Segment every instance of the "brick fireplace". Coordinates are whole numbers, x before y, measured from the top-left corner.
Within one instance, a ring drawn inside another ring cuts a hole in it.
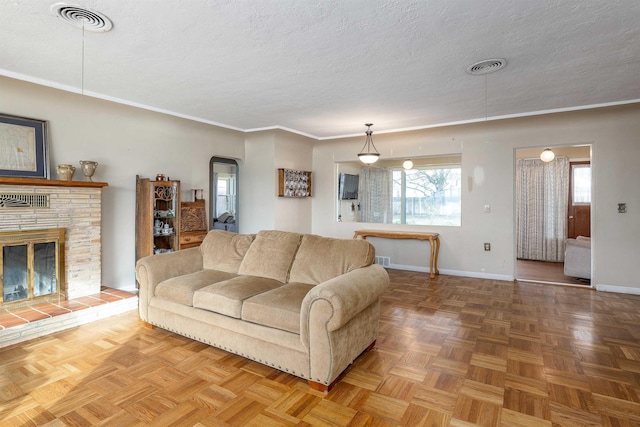
[[[64,282],[60,287],[65,290],[67,298],[71,299],[101,292],[101,219],[102,189],[108,184],[98,182],[45,180],[41,179],[0,177],[0,231],[42,230],[61,228],[65,230],[64,253],[64,271],[62,275]]]

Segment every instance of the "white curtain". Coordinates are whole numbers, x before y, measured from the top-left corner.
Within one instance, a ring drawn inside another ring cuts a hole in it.
[[[390,168],[365,167],[361,169],[359,177],[359,191],[361,207],[361,221],[372,223],[392,223],[392,205],[391,201],[392,189],[392,172]]]
[[[570,165],[568,157],[558,156],[553,161],[546,163],[538,159],[518,159],[516,174],[516,207],[517,229],[517,258],[523,259],[549,261],[563,261],[567,231],[567,217]]]

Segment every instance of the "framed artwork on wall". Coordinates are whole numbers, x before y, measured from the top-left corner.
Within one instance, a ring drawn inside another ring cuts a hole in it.
[[[47,122],[45,121],[8,115],[0,114],[0,176],[40,178],[49,179],[48,145],[47,136]]]

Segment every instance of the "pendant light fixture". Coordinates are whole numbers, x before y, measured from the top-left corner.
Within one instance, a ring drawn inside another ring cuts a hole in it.
[[[373,164],[379,159],[380,155],[375,146],[372,139],[372,132],[370,128],[373,124],[364,124],[368,128],[366,132],[366,140],[364,145],[361,151],[358,155],[360,161],[366,164]]]
[[[549,148],[546,148],[540,155],[540,159],[544,162],[548,162],[552,161],[555,157],[555,155],[553,151]]]

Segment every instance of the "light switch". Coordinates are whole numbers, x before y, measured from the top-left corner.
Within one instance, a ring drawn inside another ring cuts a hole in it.
[[[490,204],[485,204],[484,207],[484,213],[489,213],[491,212],[491,208]]]

